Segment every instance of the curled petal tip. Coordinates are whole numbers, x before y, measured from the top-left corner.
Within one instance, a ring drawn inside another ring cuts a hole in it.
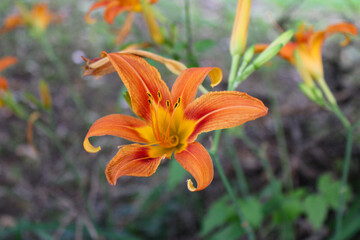
[[[84,143],[83,141],[83,146],[86,151],[90,153],[95,153],[101,150],[101,147],[100,146],[96,147],[95,147],[92,145],[91,144],[88,139],[89,138],[85,138]]]
[[[117,182],[117,179],[115,179],[109,178],[111,177],[107,175],[109,174],[106,174],[106,178],[107,178],[109,184],[113,186],[115,186]]]
[[[191,179],[187,179],[187,187],[189,191],[194,192],[198,189],[196,187],[195,188]]]
[[[216,67],[214,68],[209,72],[209,76],[211,80],[211,86],[212,88],[216,86],[222,81],[223,75],[222,70],[220,68]]]

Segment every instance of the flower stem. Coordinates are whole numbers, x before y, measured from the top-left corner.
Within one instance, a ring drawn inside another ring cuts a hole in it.
[[[198,61],[196,57],[193,52],[192,45],[193,41],[192,36],[191,22],[190,7],[190,1],[188,0],[184,0],[185,4],[185,22],[187,41],[187,56],[190,67],[195,67],[199,66]]]
[[[231,199],[235,208],[237,214],[241,223],[241,227],[244,228],[250,240],[254,240],[255,238],[253,231],[250,225],[246,220],[238,204],[237,199],[235,192],[231,186],[218,157],[216,153],[219,143],[221,132],[221,130],[216,130],[215,134],[212,147],[210,151],[210,154],[215,164],[215,166],[217,170],[225,188]]]
[[[231,144],[228,144],[228,152],[230,156],[230,158],[234,167],[236,175],[238,180],[238,184],[240,188],[241,195],[244,197],[247,197],[249,193],[248,186],[245,175],[240,163],[237,159],[236,152],[234,148],[233,148]],[[228,138],[227,139],[228,141]]]
[[[342,230],[342,224],[344,212],[344,200],[345,191],[349,173],[351,160],[352,142],[353,131],[355,126],[354,124],[354,127],[350,127],[346,128],[346,142],[345,155],[344,164],[342,172],[341,186],[340,188],[338,200],[338,206],[336,216],[336,228],[335,239],[340,239],[341,234]]]
[[[271,182],[275,181],[275,179],[273,171],[271,168],[271,166],[269,160],[263,152],[264,151],[259,152],[259,148],[246,134],[243,130],[242,128],[241,130],[240,137],[241,139],[250,149],[259,159],[264,169],[268,179]]]
[[[335,237],[335,239],[341,239],[342,230],[342,226],[345,204],[345,196],[344,198],[349,173],[351,161],[352,144],[353,130],[359,125],[358,121],[352,127],[350,123],[341,111],[334,96],[323,78],[317,78],[317,82],[324,93],[329,103],[328,108],[336,115],[343,125],[346,131],[346,143],[345,150],[344,163],[342,171],[341,186],[339,191],[338,202],[338,206],[336,214]]]
[[[233,90],[237,87],[234,84],[235,78],[236,80],[237,73],[239,66],[239,62],[241,57],[239,54],[237,55],[232,56],[232,60],[230,72],[229,76],[228,85],[228,90]]]
[[[268,90],[269,88],[270,96],[270,100],[272,112],[274,116],[276,132],[276,138],[279,149],[279,153],[281,162],[283,167],[283,178],[285,185],[289,188],[287,189],[292,189],[293,185],[292,181],[291,168],[290,160],[287,148],[287,144],[285,135],[284,130],[284,126],[282,120],[282,118],[278,103],[275,96],[275,92],[273,84],[271,83],[271,79],[267,78],[266,79],[266,85]]]

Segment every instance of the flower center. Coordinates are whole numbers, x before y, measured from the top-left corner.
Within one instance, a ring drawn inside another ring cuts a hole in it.
[[[148,101],[151,106],[152,110],[152,128],[154,136],[156,140],[155,144],[159,144],[165,148],[175,148],[180,144],[181,140],[179,136],[178,131],[179,126],[175,123],[182,119],[182,114],[178,111],[181,101],[180,97],[171,109],[170,101],[166,99],[166,107],[161,105],[162,97],[159,91],[157,94],[157,102],[151,94],[152,93],[147,93],[148,97],[149,97]]]

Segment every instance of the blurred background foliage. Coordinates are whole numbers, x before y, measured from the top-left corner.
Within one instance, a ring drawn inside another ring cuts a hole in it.
[[[0,57],[11,55],[18,57],[18,63],[3,73],[9,80],[10,90],[17,102],[23,104],[27,113],[40,112],[40,122],[51,125],[61,145],[57,144],[39,128],[34,128],[35,151],[26,141],[27,122],[14,115],[8,108],[0,108],[0,239],[247,239],[216,172],[213,183],[203,191],[194,194],[187,190],[185,180],[191,176],[174,160],[163,161],[157,173],[149,178],[121,177],[114,188],[107,183],[104,173],[105,166],[114,154],[118,145],[124,145],[126,141],[113,137],[99,138],[96,143],[104,147],[99,154],[87,154],[82,147],[82,141],[91,123],[109,113],[131,113],[123,95],[125,90],[116,73],[99,79],[82,78],[83,56],[90,58],[98,57],[101,51],[115,52],[123,48],[114,44],[115,35],[125,18],[124,14],[119,15],[112,26],[102,20],[103,10],[91,14],[99,20],[95,25],[87,25],[84,20],[85,13],[94,1],[88,0],[47,1],[51,9],[65,16],[64,22],[48,27],[43,40],[36,39],[25,27],[0,36]],[[334,219],[345,147],[343,130],[339,121],[328,112],[312,103],[299,91],[297,84],[301,79],[295,68],[277,56],[263,68],[255,73],[237,89],[260,99],[271,109],[266,117],[224,132],[218,153],[228,176],[240,195],[239,204],[248,222],[255,230],[258,239],[329,239],[334,229]],[[172,32],[171,44],[164,47],[152,47],[148,49],[167,57],[179,60],[190,66],[218,66],[224,70],[224,82],[214,90],[225,90],[230,64],[229,43],[237,0],[202,0],[190,1],[192,26],[192,58],[187,52],[188,48],[185,21],[184,1],[160,1],[154,7],[162,16],[159,21],[165,32]],[[269,0],[259,1],[253,0],[247,45],[272,42],[282,30],[295,29],[303,22],[314,25],[315,29],[321,29],[333,23],[348,21],[360,28],[360,6],[358,0]],[[357,37],[345,48],[340,47],[341,36],[333,36],[323,46],[323,58],[326,78],[346,116],[353,122],[360,116],[360,97],[358,93],[360,86],[360,41]],[[360,136],[357,130],[354,135],[354,145],[349,184],[345,190],[346,206],[342,239],[358,239],[360,235],[360,186],[359,177]],[[151,42],[144,20],[139,16],[126,43]],[[48,83],[53,101],[51,112],[37,108],[36,101],[39,97],[38,85],[43,80]],[[2,0],[0,4],[0,23],[8,15],[16,11],[16,1],[30,6],[39,1],[24,1]],[[293,186],[288,188],[282,180],[283,159],[290,162]],[[161,65],[151,61],[159,69],[164,80],[171,86],[176,77]],[[200,141],[209,148],[212,138],[212,133],[202,135]],[[62,68],[48,57],[49,46],[61,62]],[[77,109],[73,92],[83,101],[83,111]],[[241,165],[243,172],[238,171],[232,164]],[[269,166],[265,170],[261,161]]]

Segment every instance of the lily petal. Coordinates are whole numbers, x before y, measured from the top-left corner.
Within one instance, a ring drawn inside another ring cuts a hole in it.
[[[0,76],[0,93],[2,89],[3,90],[7,90],[8,86],[7,80],[3,77]]]
[[[101,118],[96,121],[90,128],[84,140],[83,147],[84,145],[85,150],[92,153],[100,151],[101,147],[94,148],[89,142],[89,138],[93,136],[97,136],[110,135],[120,137],[131,141],[143,143],[147,143],[147,141],[141,134],[139,130],[147,126],[145,122],[139,119],[130,116],[119,114],[112,114]]]
[[[86,62],[86,66],[83,68],[85,69],[83,75],[84,76],[89,76],[89,75],[97,77],[103,76],[111,73],[115,71],[115,69],[109,60],[108,57],[103,57],[91,59],[88,59],[82,56],[83,60]]]
[[[200,68],[190,68],[185,70],[181,74],[176,80],[173,85],[171,92],[172,98],[175,103],[180,96],[181,100],[181,106],[185,109],[188,104],[193,101],[196,96],[199,85],[201,84],[207,75],[209,75],[211,82],[211,86],[213,87],[217,85],[221,82],[223,76],[221,68],[213,67],[204,67]]]
[[[324,42],[326,38],[327,38],[334,34],[339,33],[345,34],[346,38],[344,43],[342,43],[343,45],[347,42],[349,41],[348,36],[349,35],[357,35],[358,32],[356,27],[352,24],[348,23],[338,23],[340,24],[336,24],[328,26],[324,31],[318,31],[313,33],[310,37],[310,39],[308,45],[310,51],[312,56],[317,59],[321,59],[321,49]]]
[[[97,20],[93,18],[90,17],[90,13],[94,10],[98,8],[106,6],[108,3],[109,5],[110,0],[102,0],[104,1],[100,1],[93,4],[88,11],[85,16],[85,20],[88,24],[92,24],[96,23]]]
[[[118,152],[114,157],[109,163],[106,168],[105,173],[108,181],[111,185],[115,185],[117,180],[121,176],[129,176],[146,177],[150,176],[155,173],[160,163],[164,156],[152,157],[149,155],[149,151],[150,147],[137,144],[131,144],[120,148]]]
[[[0,72],[1,72],[5,69],[9,67],[17,62],[17,58],[15,57],[3,57],[5,58],[1,58],[0,61]]]
[[[188,143],[194,141],[199,134],[203,132],[207,132],[215,130],[229,128],[241,125],[246,122],[266,115],[268,110],[259,99],[252,97],[245,93],[230,91],[225,91],[221,92],[211,92],[201,96],[188,105],[184,113],[184,118],[188,120],[195,120],[196,122],[195,129],[188,139]]]
[[[123,6],[125,5],[121,2],[117,1],[111,1],[107,6],[104,13],[104,20],[109,24],[113,24],[116,17],[116,16],[122,12],[131,10],[134,7],[131,5]]]
[[[166,83],[162,80],[158,70],[149,64],[142,58],[131,54],[117,53],[103,53],[107,55],[110,61],[116,70],[128,91],[130,96],[133,110],[135,114],[149,122],[151,119],[151,114],[150,110],[151,106],[148,102],[149,98],[148,94],[151,95],[155,102],[159,101],[158,93],[160,93],[160,99],[170,99],[170,93]],[[166,108],[166,100],[160,102],[160,105]]]
[[[116,38],[115,43],[119,45],[122,44],[130,32],[133,24],[134,16],[134,12],[129,12],[127,15],[124,23],[117,35]]]
[[[199,191],[204,189],[212,182],[214,174],[213,166],[211,158],[209,154],[205,148],[201,144],[197,142],[193,142],[187,146],[187,148],[179,153],[175,153],[175,158],[181,165],[185,169],[195,178],[198,187],[195,187],[190,179],[187,180],[187,185],[190,192]]]
[[[0,34],[2,34],[12,30],[13,29],[19,26],[23,26],[25,23],[24,19],[23,18],[20,14],[15,14],[7,17],[6,18],[4,22],[4,24],[0,29]]]
[[[127,53],[146,58],[148,58],[163,64],[173,73],[178,75],[182,72],[187,68],[183,63],[167,58],[161,56],[153,53],[142,50],[134,49],[138,46],[130,46],[130,48],[127,48],[122,51],[118,52],[120,54]],[[103,55],[99,58],[89,59],[82,57],[86,63],[85,70],[83,76],[90,76],[88,75],[97,76],[101,76],[109,74],[115,71],[114,67],[106,55]],[[141,44],[142,47],[148,47],[148,43],[143,43],[145,44]]]
[[[139,56],[151,59],[158,62],[163,64],[173,73],[178,75],[182,73],[187,67],[182,63],[178,61],[163,57],[159,55],[149,52],[141,50],[133,49],[128,49],[121,51],[124,53],[130,53]]]

